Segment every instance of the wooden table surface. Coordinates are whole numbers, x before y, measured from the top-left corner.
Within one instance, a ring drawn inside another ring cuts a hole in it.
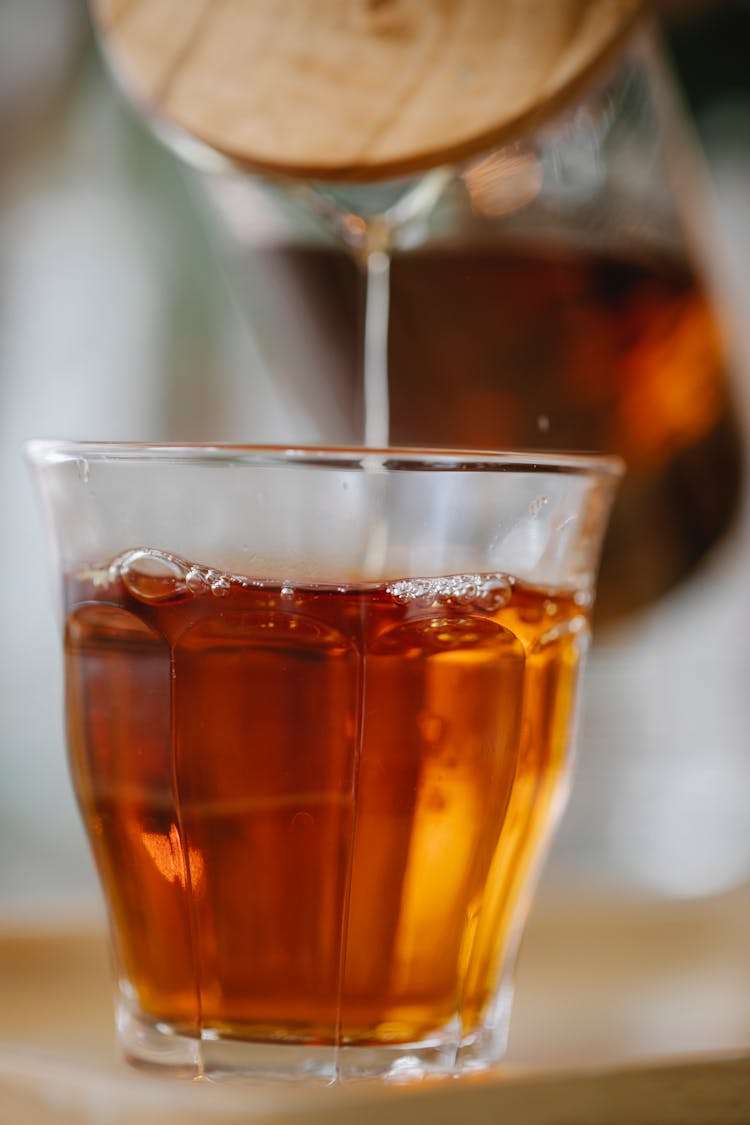
[[[131,1070],[118,1059],[114,1042],[106,941],[98,917],[16,916],[7,911],[0,929],[0,1123],[32,1125],[87,1123],[158,1125],[241,1122],[310,1125],[355,1121],[359,1125],[521,1122],[527,1124],[750,1122],[750,889],[744,888],[716,898],[692,901],[611,901],[602,896],[543,896],[529,924],[517,976],[517,998],[507,1061],[497,1072],[480,1077],[400,1086],[364,1083],[331,1088],[232,1082],[200,1083],[166,1079]]]

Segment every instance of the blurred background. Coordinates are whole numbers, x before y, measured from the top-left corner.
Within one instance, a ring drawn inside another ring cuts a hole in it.
[[[11,917],[98,910],[96,884],[69,788],[63,741],[60,647],[38,514],[22,460],[22,442],[31,437],[163,440],[298,441],[312,436],[299,405],[269,373],[269,353],[285,368],[302,369],[320,332],[313,306],[285,293],[286,272],[268,284],[268,270],[238,265],[221,209],[242,210],[242,246],[269,247],[280,234],[279,217],[260,194],[224,182],[218,208],[201,180],[157,142],[115,91],[94,45],[84,6],[79,0],[1,0],[0,27],[0,609],[4,640],[0,654],[0,911]],[[750,883],[750,526],[745,489],[741,488],[732,520],[687,579],[646,607],[601,626],[592,655],[573,798],[544,877],[545,893],[574,885],[672,899],[693,899],[730,892]],[[713,225],[701,231],[732,357],[732,399],[742,444],[750,430],[750,208],[750,2],[715,0],[708,4],[670,4],[663,9],[667,46],[706,163]],[[719,493],[707,497],[708,508],[725,502]]]

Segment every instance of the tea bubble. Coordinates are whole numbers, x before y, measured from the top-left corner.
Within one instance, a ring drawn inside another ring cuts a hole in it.
[[[395,599],[403,604],[411,604],[418,608],[427,608],[441,604],[458,606],[464,608],[475,607],[489,611],[497,609],[506,603],[510,596],[512,585],[511,580],[504,574],[481,575],[477,574],[464,574],[437,578],[413,579],[396,581],[388,585],[387,590]]]
[[[196,567],[192,567],[188,572],[186,576],[186,585],[189,591],[194,594],[198,594],[202,593],[206,590],[207,584],[206,578],[202,571]]]
[[[175,557],[153,549],[139,549],[128,552],[121,557],[117,565],[123,584],[131,595],[144,602],[158,602],[183,594],[187,589],[186,581],[188,570],[185,564]]]
[[[211,593],[215,596],[220,597],[225,596],[229,593],[231,585],[230,579],[225,575],[220,575],[213,578],[210,585]]]
[[[417,580],[399,580],[388,585],[386,589],[389,594],[397,601],[403,604],[416,601],[419,598],[424,596],[428,584],[426,582]]]
[[[481,584],[481,579],[474,576],[463,576],[452,580],[444,600],[462,607],[469,607],[476,601]]]
[[[476,605],[480,608],[487,611],[495,611],[506,605],[512,593],[512,583],[507,576],[500,574],[486,576],[480,587],[476,601]]]

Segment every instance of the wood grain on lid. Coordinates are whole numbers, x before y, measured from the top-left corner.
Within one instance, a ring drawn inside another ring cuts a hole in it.
[[[115,72],[133,99],[146,110],[250,169],[303,178],[370,179],[392,177],[459,160],[498,143],[544,117],[581,88],[620,45],[638,15],[643,0],[92,0],[94,13]]]

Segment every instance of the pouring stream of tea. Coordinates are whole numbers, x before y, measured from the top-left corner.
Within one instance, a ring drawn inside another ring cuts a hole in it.
[[[364,445],[384,448],[389,443],[389,402],[387,353],[390,287],[390,258],[386,252],[374,251],[367,256],[366,303],[365,316],[363,373],[364,381]]]

